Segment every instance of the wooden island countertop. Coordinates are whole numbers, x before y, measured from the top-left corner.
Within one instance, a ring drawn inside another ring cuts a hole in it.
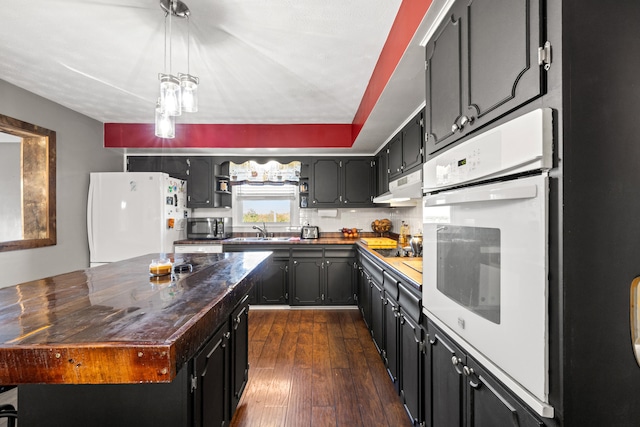
[[[159,254],[152,254],[88,269],[76,271],[0,289],[0,384],[25,384],[29,383],[70,384],[168,383],[172,381],[181,367],[188,362],[252,287],[255,279],[252,272],[262,267],[272,253],[268,252],[249,252],[245,253],[201,254],[169,254],[175,265],[190,263],[194,269],[155,281],[149,277],[149,264],[153,258],[159,258]]]

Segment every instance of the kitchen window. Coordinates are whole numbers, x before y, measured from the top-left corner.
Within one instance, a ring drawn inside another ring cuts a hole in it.
[[[292,224],[299,224],[298,196],[297,185],[289,184],[269,185],[271,184],[256,185],[245,184],[232,186],[233,200],[233,213],[234,229],[241,231],[253,231],[253,225],[261,226],[265,223],[269,232],[280,231],[290,231]]]

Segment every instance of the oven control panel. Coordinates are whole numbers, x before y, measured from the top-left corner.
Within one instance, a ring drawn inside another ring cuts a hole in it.
[[[425,191],[433,191],[474,182],[528,171],[550,169],[552,165],[552,109],[545,108],[535,110],[472,138],[431,159],[424,164],[423,174]]]

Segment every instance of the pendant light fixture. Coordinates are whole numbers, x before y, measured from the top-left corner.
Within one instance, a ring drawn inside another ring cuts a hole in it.
[[[161,109],[161,103],[159,98],[156,106],[155,113],[155,135],[161,138],[175,138],[175,117],[167,114]]]
[[[187,23],[187,74],[179,73],[178,76],[180,81],[181,93],[182,97],[181,99],[183,112],[198,112],[198,105],[197,92],[199,80],[197,77],[190,75],[190,27],[189,14],[186,15]]]
[[[164,64],[164,73],[159,73],[160,89],[160,97],[156,107],[155,134],[163,138],[173,138],[175,134],[175,117],[181,115],[183,110],[187,112],[196,112],[198,108],[197,93],[199,79],[189,73],[190,34],[189,27],[189,21],[190,11],[186,4],[179,0],[160,0],[160,6],[165,12]],[[187,18],[187,73],[172,74],[172,17]]]

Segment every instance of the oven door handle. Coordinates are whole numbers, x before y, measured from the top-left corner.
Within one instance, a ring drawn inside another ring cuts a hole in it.
[[[477,188],[473,189],[469,188],[450,192],[441,193],[424,197],[424,207],[442,206],[467,203],[527,199],[535,198],[538,194],[538,187],[534,184],[529,184],[516,187],[506,188],[495,187],[489,188]]]

